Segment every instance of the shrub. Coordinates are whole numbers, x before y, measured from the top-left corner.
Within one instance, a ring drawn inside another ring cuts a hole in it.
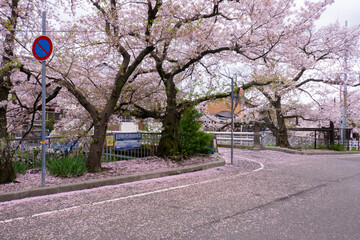
[[[322,144],[318,144],[317,148],[320,149],[328,149],[326,145]]]
[[[341,144],[337,143],[338,144],[331,144],[329,147],[329,149],[337,151],[345,151],[345,147]]]
[[[25,162],[21,161],[16,161],[12,163],[12,164],[15,174],[19,173],[24,174],[25,174],[26,170],[27,170],[27,166]]]
[[[194,107],[184,113],[180,121],[180,131],[181,139],[180,144],[181,154],[186,156],[191,155],[198,153],[208,154],[212,152],[212,149],[208,147],[211,143],[212,135],[204,132],[200,131],[201,123],[197,122],[197,119],[201,117],[201,115]]]
[[[82,155],[78,155],[72,158],[70,157],[63,157],[55,158],[50,161],[49,160],[46,164],[46,168],[50,171],[49,172],[54,175],[63,177],[78,176],[83,175],[86,171],[85,157]]]

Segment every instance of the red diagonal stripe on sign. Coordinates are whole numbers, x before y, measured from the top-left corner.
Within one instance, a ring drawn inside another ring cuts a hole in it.
[[[46,53],[47,56],[48,52],[39,44],[39,42],[35,43]]]

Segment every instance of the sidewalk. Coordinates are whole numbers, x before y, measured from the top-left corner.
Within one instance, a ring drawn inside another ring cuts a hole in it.
[[[39,187],[15,191],[0,192],[0,202],[8,201],[25,198],[59,193],[94,188],[103,186],[120,184],[149,179],[151,179],[180,174],[198,171],[221,166],[224,166],[226,162],[224,158],[220,154],[216,154],[218,159],[215,161],[211,161],[204,163],[159,170],[150,170],[150,171],[137,174],[132,174],[110,177],[106,177],[101,179],[85,180],[80,182],[56,185],[44,187]],[[277,151],[294,154],[307,155],[327,155],[360,154],[359,152],[338,152],[338,151],[314,149],[302,150],[289,149],[276,147],[264,147],[261,149],[257,149],[256,151],[266,150]]]
[[[143,180],[157,178],[174,175],[198,171],[221,166],[225,166],[225,159],[218,154],[217,155],[220,160],[199,164],[175,168],[157,171],[153,171],[148,173],[144,173],[129,175],[115,177],[111,177],[104,179],[99,179],[75,183],[66,184],[44,187],[35,188],[24,190],[8,192],[4,192],[0,193],[0,202],[8,201],[25,198],[59,193],[94,188],[103,186],[120,184],[125,183]]]

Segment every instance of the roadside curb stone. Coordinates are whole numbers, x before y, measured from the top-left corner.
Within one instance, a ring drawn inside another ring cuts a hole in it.
[[[277,151],[294,154],[307,155],[335,155],[354,154],[360,154],[360,152],[354,152],[344,151],[344,152],[328,150],[301,150],[291,149],[276,147],[263,147],[262,150],[268,150]]]
[[[201,164],[193,165],[171,169],[156,171],[148,173],[137,174],[124,176],[114,177],[109,178],[105,179],[100,179],[76,183],[66,184],[61,185],[44,187],[18,191],[0,193],[0,202],[2,202],[26,198],[60,193],[81,190],[95,188],[104,186],[113,185],[138,181],[157,178],[174,175],[193,172],[207,169],[212,168],[223,166],[225,165],[225,159],[218,154],[218,156],[221,160]]]
[[[356,154],[360,154],[360,152],[343,151],[343,152],[331,150],[310,149],[306,150],[301,150],[285,148],[277,147],[266,147],[262,146],[259,148],[254,148],[254,146],[250,146],[234,145],[234,148],[238,149],[257,150],[255,151],[263,150],[267,150],[276,151],[293,154],[308,155],[337,155]],[[226,144],[220,144],[217,146],[225,148],[230,148],[230,145]]]

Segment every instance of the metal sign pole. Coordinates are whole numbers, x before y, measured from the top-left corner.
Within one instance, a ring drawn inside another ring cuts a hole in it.
[[[233,147],[234,143],[233,138],[234,119],[234,115],[233,98],[233,81],[234,81],[232,77],[231,79],[231,162],[232,166],[234,164],[233,159]]]
[[[43,60],[42,63],[42,137],[41,141],[42,151],[42,167],[41,182],[41,186],[44,187],[45,185],[45,174],[46,174],[45,170],[45,166],[46,146],[46,134],[45,130],[46,118],[46,71],[46,60]],[[46,13],[44,10],[42,13],[42,33],[45,37],[46,33]]]
[[[345,63],[345,70],[344,79],[345,81],[343,95],[343,102],[342,121],[342,130],[341,135],[342,139],[342,145],[346,148],[344,149],[348,149],[348,147],[346,143],[346,122],[347,104],[346,100],[347,96],[347,50],[346,48]],[[347,21],[345,21],[345,27],[347,27]]]

